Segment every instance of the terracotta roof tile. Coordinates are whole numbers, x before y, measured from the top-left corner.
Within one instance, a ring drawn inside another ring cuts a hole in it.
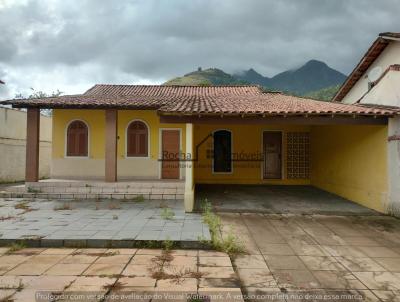
[[[156,97],[159,96],[164,98],[170,96],[174,98],[182,96],[197,96],[236,95],[253,94],[258,96],[261,92],[258,86],[253,85],[223,86],[179,86],[157,85],[123,85],[101,84],[97,84],[84,93],[84,95],[102,95],[125,96],[152,96]]]
[[[277,93],[266,92],[259,95],[251,95],[235,96],[228,99],[221,97],[207,98],[187,99],[167,104],[158,109],[160,113],[173,114],[182,114],[186,115],[201,114],[207,115],[210,114],[252,114],[278,115],[297,115],[301,114],[320,115],[324,114],[365,115],[389,115],[394,114],[393,110],[386,108],[376,108],[321,101],[293,96]]]
[[[3,104],[11,104],[15,107],[69,108],[88,108],[101,109],[108,108],[131,109],[149,109],[158,110],[160,114],[179,115],[218,114],[247,115],[261,114],[266,115],[291,115],[310,114],[321,115],[325,114],[362,115],[393,115],[399,112],[386,108],[372,108],[361,106],[319,101],[272,92],[263,92],[256,86],[212,86],[208,87],[190,86],[109,85],[96,85],[83,94],[33,99],[20,99],[3,102]]]

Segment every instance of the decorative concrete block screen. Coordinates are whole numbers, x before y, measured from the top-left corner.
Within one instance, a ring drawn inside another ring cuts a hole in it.
[[[310,136],[308,132],[287,132],[287,177],[290,179],[309,179],[310,163]]]

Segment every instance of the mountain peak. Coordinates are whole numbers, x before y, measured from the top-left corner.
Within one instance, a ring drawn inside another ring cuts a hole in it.
[[[318,68],[328,67],[328,65],[324,62],[318,60],[312,59],[305,63],[302,67],[320,67]]]
[[[262,75],[253,68],[231,75],[218,68],[198,69],[181,77],[175,78],[165,83],[167,85],[226,85],[249,84],[257,84],[269,89],[279,90],[295,94],[301,95],[324,88],[340,84],[346,79],[345,75],[333,69],[323,62],[314,59],[307,62],[299,68],[282,72],[270,78]]]

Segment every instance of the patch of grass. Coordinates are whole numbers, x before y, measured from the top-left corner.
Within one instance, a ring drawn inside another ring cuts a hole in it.
[[[26,244],[22,241],[20,242],[15,242],[11,244],[8,251],[6,252],[8,253],[12,253],[23,249],[26,248]]]
[[[135,202],[144,202],[145,200],[144,196],[143,195],[139,195],[132,200]]]
[[[209,227],[211,235],[211,243],[212,247],[216,250],[224,252],[228,254],[232,257],[236,256],[236,255],[245,253],[245,248],[243,243],[239,241],[239,240],[231,229],[228,233],[223,236],[221,233],[221,223],[220,219],[216,214],[212,212],[212,207],[210,202],[206,199],[205,199],[202,206],[203,214],[203,222],[207,224]]]
[[[55,211],[66,210],[72,210],[72,208],[71,204],[67,203],[63,203],[62,205],[56,206],[54,208]]]
[[[34,188],[29,186],[27,189],[27,192],[30,193],[40,193],[42,192],[41,189]]]
[[[29,207],[28,202],[21,202],[14,206],[15,209],[21,209],[25,210],[30,209],[30,205]]]
[[[171,241],[170,238],[168,238],[162,242],[162,245],[165,251],[169,251],[173,249],[175,244],[174,241]]]
[[[174,218],[175,214],[170,208],[163,208],[163,210],[161,212],[160,216],[165,220],[172,220]]]

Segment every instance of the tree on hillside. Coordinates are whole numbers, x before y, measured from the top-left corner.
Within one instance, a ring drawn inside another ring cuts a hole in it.
[[[21,93],[19,93],[15,95],[15,99],[32,99],[50,97],[56,97],[60,96],[63,92],[58,89],[49,94],[45,92],[38,90],[33,89],[35,88],[30,88],[32,91],[32,93],[28,96],[27,97]],[[50,109],[41,109],[41,113],[45,115],[50,116],[52,115],[52,110]]]

